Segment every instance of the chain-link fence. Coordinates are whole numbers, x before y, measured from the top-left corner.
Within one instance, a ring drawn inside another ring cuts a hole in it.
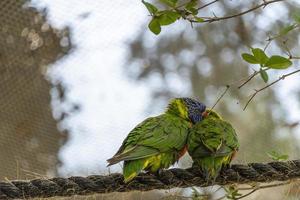
[[[0,113],[0,158],[1,162],[0,173],[0,179],[19,179],[30,178],[31,176],[55,174],[55,166],[58,162],[57,154],[60,146],[63,140],[63,135],[58,132],[56,122],[53,118],[50,103],[50,85],[45,78],[45,74],[49,65],[68,53],[70,49],[70,42],[61,46],[62,40],[69,40],[69,34],[67,29],[63,30],[57,30],[52,28],[45,19],[45,13],[39,12],[34,8],[28,7],[27,1],[19,0],[4,0],[0,2]]]
[[[297,7],[293,3],[274,6],[275,10],[285,10],[285,14],[280,12],[276,16],[269,6],[262,12],[258,10],[246,16],[221,23],[197,26],[192,29],[189,24],[181,21],[169,27],[164,27],[159,37],[155,36],[147,30],[147,11],[139,1],[91,1],[84,3],[80,1],[12,0],[1,0],[0,5],[0,180],[25,179],[48,176],[85,175],[93,173],[106,173],[122,170],[119,164],[107,170],[105,159],[111,157],[127,134],[133,127],[147,116],[161,113],[169,98],[179,96],[197,96],[209,106],[213,104],[225,84],[231,83],[242,77],[248,76],[250,72],[248,67],[240,58],[240,53],[247,50],[246,46],[254,44],[262,45],[267,29],[272,30],[281,25]],[[253,81],[243,90],[231,90],[216,108],[237,130],[241,144],[240,151],[235,162],[240,163],[270,161],[267,152],[275,150],[283,154],[289,154],[290,158],[299,158],[299,138],[297,121],[299,106],[295,100],[300,95],[299,88],[294,86],[290,100],[285,101],[285,97],[290,94],[283,83],[278,88],[274,87],[263,93],[243,112],[241,108],[253,89],[261,85],[260,81]],[[191,190],[175,190],[143,194],[136,192],[123,196],[133,199],[147,198],[156,199],[165,196],[175,199],[191,195]],[[219,1],[215,8],[220,14],[237,12],[247,6],[252,6],[246,1]],[[295,184],[281,188],[272,194],[268,191],[260,194],[271,198],[298,197],[299,187]],[[297,53],[298,49],[299,37],[294,40],[287,40],[286,44]],[[187,155],[179,163],[180,167],[191,166],[191,160]],[[201,194],[211,193],[216,188],[195,188]],[[271,51],[280,52],[280,41],[275,41]],[[111,194],[106,198],[120,198],[119,194]],[[279,88],[285,88],[284,96],[279,92]],[[211,14],[210,10],[203,10],[204,15]],[[290,108],[292,97],[296,103]],[[273,24],[265,19],[271,19],[277,22]],[[270,77],[276,77],[277,73],[270,73]],[[295,113],[291,118],[288,113]],[[66,26],[70,28],[53,28]],[[64,166],[58,167],[62,161]],[[211,198],[216,197],[214,193]]]

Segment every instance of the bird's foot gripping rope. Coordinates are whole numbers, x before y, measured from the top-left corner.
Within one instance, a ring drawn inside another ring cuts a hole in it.
[[[181,169],[177,168],[161,171],[157,176],[149,174],[140,174],[132,181],[126,184],[123,181],[123,175],[118,173],[112,174],[106,176],[96,175],[85,177],[79,177],[77,176],[66,178],[35,179],[28,181],[23,181],[19,180],[13,181],[0,181],[0,200],[7,199],[23,199],[39,197],[39,198],[59,196],[86,195],[95,193],[128,192],[134,190],[147,191],[157,189],[168,189],[176,187],[181,187],[181,188],[194,186],[203,187],[214,184],[221,185],[225,185],[234,183],[239,184],[258,182],[287,181],[288,180],[300,178],[300,160],[294,160],[292,161],[283,162],[259,163],[252,163],[245,165],[232,165],[231,168],[224,169],[214,183],[207,182],[198,168]]]

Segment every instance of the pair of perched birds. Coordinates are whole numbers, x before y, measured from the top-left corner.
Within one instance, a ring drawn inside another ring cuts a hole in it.
[[[162,169],[167,168],[174,164],[181,157],[188,151],[193,160],[195,165],[199,166],[207,180],[215,179],[223,166],[229,165],[239,147],[237,136],[232,126],[221,118],[217,113],[212,110],[206,109],[205,105],[191,98],[176,98],[171,100],[165,112],[158,116],[148,118],[139,124],[130,132],[117,152],[113,157],[107,160],[110,166],[124,160],[123,173],[125,182],[129,182],[143,170],[148,172],[155,173]]]

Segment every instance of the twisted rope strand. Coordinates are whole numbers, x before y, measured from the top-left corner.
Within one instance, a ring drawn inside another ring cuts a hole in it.
[[[19,180],[8,182],[0,181],[0,200],[7,199],[12,199],[41,198],[59,196],[86,195],[96,193],[125,192],[136,190],[145,191],[157,189],[168,189],[176,187],[184,188],[185,187],[196,186],[203,187],[216,184],[219,185],[224,185],[233,183],[242,184],[254,182],[262,182],[283,181],[300,178],[300,160],[294,160],[292,161],[283,162],[257,163],[251,163],[244,165],[237,164],[223,170],[215,183],[207,182],[203,177],[201,172],[198,168],[194,167],[186,169],[181,169],[177,168],[160,171],[157,176],[149,174],[143,173],[138,176],[132,181],[126,184],[124,183],[122,174],[116,173],[105,176],[95,175],[84,177],[75,176],[67,178],[36,179],[28,181]]]

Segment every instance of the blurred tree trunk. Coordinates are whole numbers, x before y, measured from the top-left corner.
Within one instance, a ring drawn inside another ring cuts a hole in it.
[[[68,34],[68,30],[54,30],[46,21],[44,14],[26,6],[27,1],[23,0],[2,0],[0,3],[0,93],[0,152],[0,179],[16,179],[33,178],[29,175],[37,176],[39,175],[50,175],[55,173],[55,167],[58,162],[57,154],[62,142],[63,135],[59,133],[56,126],[56,122],[53,118],[50,103],[50,92],[51,86],[44,77],[47,69],[47,65],[54,62],[68,52],[70,48]]]

